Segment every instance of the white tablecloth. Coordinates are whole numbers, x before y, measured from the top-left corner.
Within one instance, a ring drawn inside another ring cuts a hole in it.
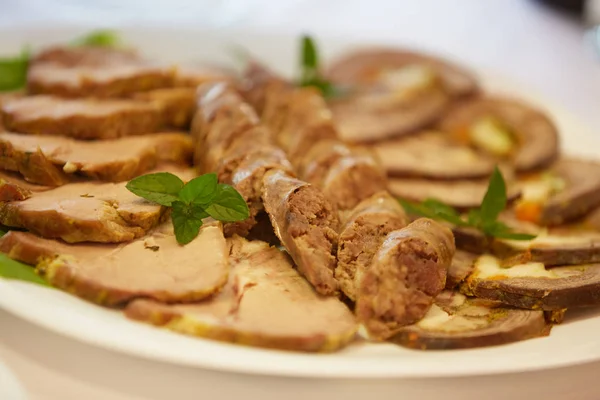
[[[526,0],[446,0],[382,1],[319,0],[275,1],[258,0],[240,1],[181,1],[171,0],[123,1],[119,0],[89,1],[0,0],[0,26],[66,21],[86,22],[95,27],[123,24],[188,24],[213,26],[225,29],[230,26],[268,31],[335,35],[407,45],[451,55],[477,67],[491,69],[525,82],[542,94],[563,105],[595,129],[600,129],[600,64],[583,47],[583,27],[575,21]],[[112,353],[60,337],[0,311],[0,358],[18,377],[31,399],[82,399],[89,400],[234,398],[256,398],[317,399],[320,395],[348,399],[371,397],[383,400],[383,391],[398,387],[394,398],[427,398],[437,393],[445,399],[453,399],[453,393],[461,393],[462,398],[510,399],[543,398],[549,400],[576,399],[600,399],[600,364],[536,373],[484,378],[473,380],[457,379],[434,383],[416,380],[376,382],[306,382],[305,390],[288,391],[292,384],[298,388],[298,381],[223,374],[154,363]]]

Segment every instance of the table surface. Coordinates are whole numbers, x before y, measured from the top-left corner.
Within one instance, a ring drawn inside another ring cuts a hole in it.
[[[197,24],[222,28],[230,26],[273,32],[297,33],[308,32],[318,35],[334,35],[410,46],[448,54],[476,67],[490,69],[524,82],[553,101],[559,103],[593,128],[600,128],[600,64],[583,45],[584,27],[575,20],[539,6],[536,2],[524,0],[462,0],[458,2],[441,0],[397,1],[306,0],[268,1],[264,0],[187,1],[163,0],[122,2],[115,0],[90,1],[0,0],[0,26],[72,21],[107,26],[130,24]],[[439,395],[439,387],[444,387],[445,399],[473,399],[485,390],[488,399],[525,399],[535,395],[549,400],[568,399],[600,399],[600,387],[597,383],[600,363],[544,372],[471,379],[440,380],[435,383],[413,380],[348,382],[342,381],[310,382],[219,373],[156,363],[113,353],[76,342],[46,331],[0,310],[0,359],[15,373],[31,399],[100,399],[104,400],[213,398],[224,399],[242,396],[246,398],[280,398],[283,390],[287,399],[332,397],[350,399],[376,395],[382,400],[391,389],[409,399]]]

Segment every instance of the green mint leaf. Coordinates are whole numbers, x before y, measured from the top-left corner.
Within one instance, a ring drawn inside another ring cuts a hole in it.
[[[28,48],[24,48],[21,52],[21,54],[15,57],[0,58],[0,91],[10,91],[19,89],[25,86],[27,78],[27,73],[29,65],[30,56],[30,52]]]
[[[478,227],[482,225],[481,213],[479,209],[472,209],[468,211],[467,219],[467,223],[472,226],[474,227]]]
[[[246,202],[240,194],[231,186],[224,184],[219,184],[217,188],[217,192],[211,203],[205,210],[210,216],[217,220],[225,222],[232,222],[246,220],[249,216],[249,210]]]
[[[430,218],[435,218],[435,214],[433,211],[419,203],[412,202],[402,199],[398,199],[399,202],[404,209],[406,213],[418,216]]]
[[[435,199],[430,198],[420,203],[415,203],[400,199],[398,200],[407,213],[433,219],[442,220],[446,221],[458,226],[464,226],[468,224],[462,219],[457,211],[451,207]]]
[[[488,224],[496,220],[501,212],[506,207],[507,201],[506,186],[505,181],[498,167],[496,167],[490,179],[487,190],[480,207],[480,215],[483,224]]]
[[[499,239],[522,240],[530,240],[535,239],[536,235],[515,232],[508,226],[501,222],[497,221],[483,227],[484,233],[489,236],[492,236]]]
[[[215,173],[209,173],[193,179],[184,185],[178,194],[180,200],[187,204],[193,203],[200,205],[208,205],[217,194],[217,177]]]
[[[302,37],[301,58],[301,64],[304,70],[317,70],[319,66],[318,53],[313,39],[309,36],[306,35]]]
[[[98,30],[90,32],[89,34],[73,40],[72,45],[77,46],[109,47],[117,47],[120,45],[121,41],[118,34],[111,30]]]
[[[158,173],[143,175],[134,179],[127,183],[126,188],[133,193],[145,199],[159,204],[165,206],[170,206],[175,201],[179,199],[178,194],[180,190],[184,187],[183,181],[175,175],[167,172]]]
[[[174,201],[172,205],[171,219],[174,227],[175,236],[178,243],[184,245],[196,238],[203,223],[202,219],[208,217],[208,215],[201,206],[192,204],[186,204],[180,201]]]
[[[459,217],[460,214],[452,207],[436,199],[432,198],[428,198],[422,202],[422,205],[430,209],[436,213],[441,213],[455,216]]]
[[[33,267],[16,261],[11,259],[4,254],[0,254],[0,277],[34,283],[42,285],[49,286],[48,282],[38,275]]]

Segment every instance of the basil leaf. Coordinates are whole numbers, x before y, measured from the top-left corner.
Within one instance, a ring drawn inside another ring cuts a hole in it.
[[[72,45],[77,46],[107,47],[118,47],[121,41],[118,34],[111,30],[97,30],[91,32],[88,34],[72,41]]]
[[[501,239],[522,240],[532,240],[537,236],[535,235],[514,232],[510,227],[501,222],[497,221],[483,228],[484,233],[490,236]]]
[[[433,198],[428,198],[422,202],[422,205],[430,209],[436,213],[440,213],[459,217],[459,213],[451,206],[447,205],[440,201]]]
[[[188,204],[192,203],[202,205],[206,205],[210,203],[217,193],[217,177],[215,173],[209,173],[193,179],[184,185],[178,194],[180,200]]]
[[[472,209],[468,211],[467,219],[467,223],[472,226],[475,227],[479,227],[481,224],[481,213],[479,209]]]
[[[208,215],[201,206],[190,204],[186,204],[180,201],[174,201],[172,205],[171,219],[172,221],[177,242],[183,245],[189,243],[195,238],[196,238],[203,223],[202,219],[208,217]]]
[[[446,221],[458,226],[464,226],[469,225],[464,221],[463,221],[458,212],[451,207],[435,199],[430,198],[418,204],[399,199],[399,201],[407,213],[421,216],[433,219]]]
[[[29,49],[24,48],[19,56],[8,58],[0,58],[0,91],[10,91],[19,89],[25,86],[27,79],[27,73],[29,64],[30,54]]]
[[[212,202],[205,210],[209,215],[215,219],[226,222],[232,222],[246,220],[249,216],[249,211],[247,203],[239,193],[231,186],[224,184],[219,184],[218,186],[217,193],[212,200]]]
[[[500,213],[506,206],[507,202],[506,185],[503,177],[498,167],[496,167],[490,179],[487,190],[480,207],[480,213],[483,224],[489,223],[496,220]]]
[[[11,259],[4,254],[0,254],[0,277],[18,280],[49,286],[48,282],[36,273],[34,268],[30,266]]]
[[[432,210],[429,209],[421,204],[412,202],[402,199],[398,199],[399,202],[404,209],[406,213],[411,214],[416,216],[420,216],[430,218],[435,218],[435,215]]]
[[[184,185],[183,181],[175,175],[167,172],[159,172],[161,173],[148,174],[135,178],[126,184],[126,188],[136,195],[148,200],[164,206],[170,206],[175,201],[179,199],[178,194]]]

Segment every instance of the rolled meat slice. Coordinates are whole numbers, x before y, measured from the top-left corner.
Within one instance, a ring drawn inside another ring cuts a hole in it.
[[[297,265],[299,270],[321,295],[330,295],[336,293],[338,289],[338,284],[334,277],[334,270],[337,263],[336,256],[339,222],[337,212],[333,206],[318,189],[307,183],[294,178],[285,172],[278,170],[271,170],[265,174],[263,181],[263,190],[262,197],[265,209],[269,215],[276,234]]]
[[[475,254],[460,250],[457,249],[447,272],[446,284],[445,288],[451,290],[457,288],[471,273],[474,269],[474,262],[477,257]]]
[[[600,304],[600,264],[591,264],[545,268],[541,262],[530,262],[503,268],[499,259],[490,255],[482,255],[475,261],[475,268],[473,272],[460,287],[461,292],[478,297],[502,302],[519,308],[549,310],[556,310],[565,308],[589,306]]]
[[[378,340],[386,339],[394,335],[401,327],[415,323],[425,315],[433,303],[435,297],[444,289],[446,282],[446,275],[455,251],[454,239],[451,230],[432,220],[421,218],[402,229],[391,232],[386,238],[374,257],[370,267],[360,278],[356,294],[357,301],[355,310],[358,321],[364,324],[371,338]]]
[[[368,85],[378,80],[382,72],[413,66],[421,66],[432,69],[441,81],[445,90],[453,97],[461,97],[473,94],[479,90],[477,80],[473,73],[448,61],[423,53],[418,53],[408,50],[385,48],[370,48],[357,50],[345,55],[332,63],[327,70],[326,75],[336,83],[355,85],[355,84]]]
[[[456,143],[448,139],[443,133],[432,131],[426,131],[410,137],[380,142],[373,145],[374,150],[389,176],[416,178],[449,180],[460,179],[478,179],[490,176],[495,165],[493,161],[470,148]]]
[[[165,210],[163,206],[149,202],[135,195],[125,188],[127,182],[113,183],[81,182],[62,186],[51,190],[32,193],[30,197],[21,201],[0,202],[0,222],[6,226],[26,229],[47,238],[59,238],[70,243],[87,241],[105,243],[116,243],[129,241],[142,236],[159,223]],[[171,171],[186,181],[194,177],[193,170],[173,167],[162,167],[152,172]]]
[[[261,347],[300,351],[332,351],[342,348],[354,339],[357,326],[351,311],[337,298],[319,296],[294,268],[288,257],[281,251],[262,242],[234,238],[230,258],[231,270],[228,283],[216,296],[203,302],[186,305],[168,305],[150,300],[137,300],[129,304],[125,311],[127,317],[167,328],[174,331],[216,340]]]
[[[379,192],[364,200],[355,207],[347,217],[340,231],[337,255],[338,263],[334,274],[342,291],[349,299],[356,301],[357,297],[356,293],[361,279],[370,267],[374,256],[388,234],[393,231],[403,228],[408,224],[408,219],[399,203],[386,192]]]
[[[523,310],[507,307],[498,302],[473,298],[468,298],[458,292],[445,291],[436,297],[435,303],[421,320],[415,324],[404,328],[393,338],[394,342],[407,347],[420,350],[437,349],[441,350],[483,347],[504,344],[548,335],[552,327],[545,323],[543,312],[538,310]]]
[[[103,101],[92,99],[65,99],[49,96],[28,96],[7,101],[2,106],[2,114],[3,122],[7,129],[14,132],[41,135],[66,136],[79,139],[112,139],[124,136],[137,135],[159,131],[164,126],[160,108],[150,103],[132,100],[107,100]]]
[[[150,91],[137,93],[132,96],[135,99],[149,102],[155,104],[158,108],[162,110],[163,118],[167,126],[178,129],[188,129],[192,118],[196,108],[196,89],[193,87],[177,87],[171,88],[155,89]]]
[[[201,300],[215,293],[226,283],[228,274],[228,247],[219,222],[208,222],[201,229],[198,237],[185,246],[178,245],[174,235],[172,226],[169,222],[160,225],[149,235],[123,245],[66,244],[62,242],[42,238],[26,232],[10,231],[0,239],[0,250],[13,259],[37,266],[37,270],[54,286],[92,302],[111,307],[120,306],[136,298],[148,298],[166,302],[187,302]]]
[[[461,142],[474,145],[486,153],[499,159],[510,159],[518,173],[541,169],[548,166],[557,159],[559,151],[559,139],[557,129],[550,119],[542,112],[523,103],[510,99],[489,97],[491,98],[478,98],[458,104],[453,110],[449,111],[439,125],[440,129],[452,135]]]
[[[34,136],[2,132],[0,136],[0,168],[20,173],[27,181],[43,185],[58,186],[71,181],[79,180],[83,177],[105,181],[118,182],[131,179],[152,169],[162,162],[172,162],[186,165],[191,158],[192,144],[189,136],[183,133],[156,133],[133,138],[129,137],[100,141],[83,141],[57,136]]]

